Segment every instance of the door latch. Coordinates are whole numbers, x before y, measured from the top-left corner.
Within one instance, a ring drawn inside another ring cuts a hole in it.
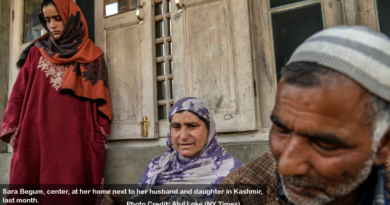
[[[148,135],[148,117],[144,116],[141,122],[142,128],[142,133],[144,137],[147,137]]]

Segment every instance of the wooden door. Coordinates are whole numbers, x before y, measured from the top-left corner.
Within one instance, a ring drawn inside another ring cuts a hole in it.
[[[123,4],[124,1],[118,1],[125,6],[119,6],[119,13],[111,16],[105,16],[105,5],[102,0],[95,4],[95,43],[104,51],[109,73],[109,86],[112,104],[113,116],[110,139],[150,139],[158,137],[156,110],[157,105],[154,93],[155,84],[154,77],[153,49],[152,26],[152,8],[150,0],[144,0],[139,3],[143,3],[143,7],[139,9],[141,21],[136,15],[137,11],[133,7],[133,1]],[[141,121],[145,115],[148,119],[148,136],[144,137]]]
[[[175,101],[186,96],[193,96],[202,99],[210,109],[215,119],[218,132],[231,132],[257,130],[254,83],[251,50],[248,4],[247,0],[181,0],[182,10],[179,14],[177,7],[171,15],[172,21],[173,61],[175,85],[174,90]]]

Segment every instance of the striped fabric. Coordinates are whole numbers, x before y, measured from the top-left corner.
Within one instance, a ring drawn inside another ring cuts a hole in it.
[[[287,64],[295,62],[314,62],[324,66],[328,67],[344,74],[355,80],[362,86],[372,93],[390,102],[390,39],[384,34],[378,33],[361,26],[347,27],[349,26],[340,26],[323,30],[315,34],[309,38],[296,49]]]

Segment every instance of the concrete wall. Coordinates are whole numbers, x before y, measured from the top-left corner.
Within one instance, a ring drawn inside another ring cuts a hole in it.
[[[10,164],[12,156],[12,154],[10,153],[4,154],[6,153],[2,153],[1,155],[0,153],[0,185],[3,184],[8,184],[9,180],[9,176]]]
[[[163,154],[168,149],[165,145],[164,147],[149,147],[135,148],[113,149],[106,149],[105,178],[106,184],[138,184],[144,170],[151,160]],[[269,150],[269,145],[267,141],[259,142],[227,143],[220,144],[230,153],[241,160],[245,164],[256,158],[268,150]],[[7,184],[9,180],[9,168],[12,154],[0,154],[0,184]]]
[[[148,147],[136,148],[114,149],[106,149],[105,179],[106,184],[138,184],[144,170],[151,160],[161,155],[169,149],[166,147]],[[269,146],[268,142],[245,142],[243,143],[231,143],[221,144],[229,153],[241,160],[245,164],[256,158],[268,150],[269,150]]]
[[[9,54],[8,56],[9,50],[9,32],[10,24],[9,26],[10,18],[10,7],[9,0],[1,0],[0,5],[0,49],[0,105],[0,123],[2,121],[8,98],[8,66]],[[7,144],[0,140],[0,153],[6,152]],[[1,128],[1,123],[0,126]]]

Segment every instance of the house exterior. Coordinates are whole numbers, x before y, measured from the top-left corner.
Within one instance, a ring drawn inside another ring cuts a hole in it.
[[[147,163],[168,149],[165,145],[169,124],[167,117],[172,104],[182,97],[193,96],[200,98],[209,106],[216,121],[219,141],[230,153],[246,163],[268,150],[268,135],[271,124],[269,116],[273,107],[277,84],[281,69],[295,48],[308,37],[319,30],[340,25],[363,25],[390,35],[390,1],[386,0],[94,0],[76,0],[87,19],[90,38],[104,51],[108,68],[113,114],[111,138],[106,147],[106,183],[115,184],[137,184]],[[3,115],[9,95],[18,73],[15,65],[22,50],[44,32],[37,17],[40,7],[41,0],[2,0],[0,4],[0,121]],[[0,147],[0,183],[8,183],[8,167],[13,152],[6,144],[1,142]]]

